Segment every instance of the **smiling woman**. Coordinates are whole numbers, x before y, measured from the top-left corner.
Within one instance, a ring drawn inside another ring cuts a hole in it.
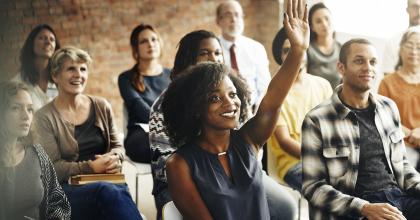
[[[35,117],[35,131],[41,135],[36,135],[37,141],[45,147],[47,153],[53,162],[59,180],[70,201],[72,212],[72,219],[141,219],[139,212],[129,193],[126,185],[121,185],[99,182],[78,186],[67,185],[67,180],[72,176],[82,174],[102,174],[106,173],[113,174],[121,172],[121,161],[123,157],[123,152],[121,144],[117,137],[117,133],[110,104],[104,99],[83,94],[87,82],[90,63],[92,62],[89,54],[82,50],[74,47],[65,47],[55,52],[51,60],[51,75],[58,88],[58,96],[52,101],[38,111]]]

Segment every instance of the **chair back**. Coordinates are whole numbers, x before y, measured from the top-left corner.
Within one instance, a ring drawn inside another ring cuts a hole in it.
[[[171,202],[166,203],[163,208],[162,213],[162,220],[182,220],[183,218],[182,216],[176,207],[173,201],[169,201]]]

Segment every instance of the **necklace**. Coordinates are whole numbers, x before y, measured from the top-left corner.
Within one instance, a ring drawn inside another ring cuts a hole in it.
[[[221,152],[216,155],[221,156],[228,154],[227,153],[226,151],[225,151],[223,152]]]

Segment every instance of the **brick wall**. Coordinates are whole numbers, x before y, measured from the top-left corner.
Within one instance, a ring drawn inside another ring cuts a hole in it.
[[[207,0],[55,0],[0,0],[0,81],[9,78],[18,72],[19,66],[19,51],[27,35],[37,24],[46,23],[54,28],[62,45],[72,45],[87,50],[92,56],[94,61],[91,69],[86,93],[106,97],[111,103],[117,119],[118,127],[122,127],[122,100],[118,91],[117,80],[118,74],[134,65],[129,44],[129,37],[133,28],[141,22],[152,24],[160,33],[164,42],[162,62],[164,66],[171,67],[177,44],[180,38],[188,32],[198,29],[205,29],[220,33],[215,23],[215,9],[220,0],[211,1]],[[271,60],[271,41],[279,27],[280,21],[279,11],[280,7],[279,0],[242,0],[240,2],[244,8],[245,16],[245,34],[263,43]],[[273,73],[277,67],[273,61],[270,66]]]

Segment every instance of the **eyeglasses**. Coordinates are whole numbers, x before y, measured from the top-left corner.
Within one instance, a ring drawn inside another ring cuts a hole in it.
[[[404,48],[404,49],[412,51],[413,50],[417,50],[415,51],[420,52],[420,44],[406,43],[401,46]]]

